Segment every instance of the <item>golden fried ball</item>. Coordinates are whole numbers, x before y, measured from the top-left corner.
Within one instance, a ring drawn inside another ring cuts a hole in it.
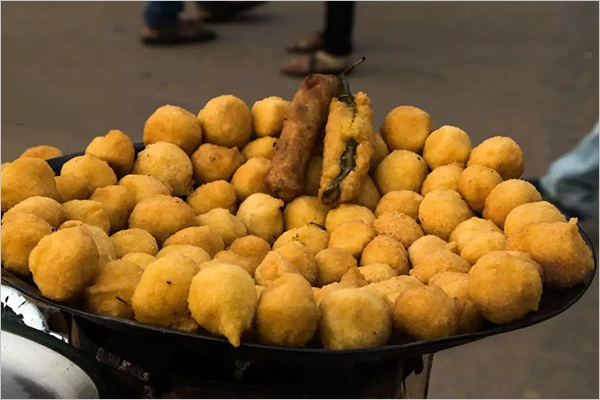
[[[455,163],[444,165],[436,168],[428,174],[421,189],[421,193],[423,196],[434,190],[442,189],[458,191],[458,185],[461,174],[464,169],[463,164]]]
[[[219,180],[229,181],[235,172],[245,161],[244,157],[237,148],[229,148],[206,143],[201,146],[192,154],[191,159],[194,173],[194,177],[197,183],[206,183]]]
[[[286,205],[283,214],[285,231],[302,227],[310,223],[316,224],[324,227],[329,208],[319,201],[318,197],[308,196],[299,196]]]
[[[298,241],[291,241],[273,250],[282,255],[293,264],[296,269],[311,285],[316,285],[318,281],[318,274],[317,263],[313,254],[308,248]]]
[[[45,160],[56,158],[62,156],[63,152],[59,149],[53,146],[45,145],[41,145],[39,146],[31,147],[27,149],[21,154],[19,158],[23,158],[28,157],[33,158],[37,158]]]
[[[418,108],[411,106],[399,106],[387,114],[380,129],[381,135],[391,150],[406,150],[418,153],[422,150],[427,138],[431,131],[431,118],[428,113]]]
[[[54,177],[59,196],[59,201],[64,202],[72,200],[84,200],[89,198],[91,194],[88,182],[83,178],[71,175],[62,175]]]
[[[232,214],[237,211],[237,197],[234,186],[223,180],[219,180],[204,184],[199,187],[187,197],[186,202],[193,208],[197,215],[204,214],[216,208],[222,208],[227,210]]]
[[[357,267],[357,261],[350,253],[342,249],[336,248],[327,248],[316,254],[315,259],[317,264],[318,276],[318,282],[319,286],[324,286],[335,282],[339,282],[346,272],[353,267]]]
[[[194,320],[202,327],[214,334],[226,337],[234,347],[238,347],[243,333],[250,329],[255,315],[258,300],[254,281],[243,269],[237,266],[228,264],[219,264],[201,270],[192,281],[188,296],[189,309]]]
[[[375,133],[372,137],[372,141],[373,153],[370,160],[370,166],[369,173],[372,174],[374,173],[376,168],[381,162],[390,152],[386,143],[382,137],[379,133]]]
[[[368,290],[382,297],[389,301],[390,306],[393,306],[397,298],[409,289],[415,287],[421,287],[425,285],[415,277],[404,275],[393,277],[384,281],[372,283],[364,287]]]
[[[386,281],[398,275],[396,271],[387,264],[378,263],[376,264],[371,264],[362,266],[358,268],[359,271],[364,278],[368,283],[374,283]]]
[[[479,236],[486,233],[495,232],[502,233],[502,230],[499,228],[491,221],[476,217],[473,217],[460,223],[453,231],[450,236],[450,241],[456,243],[460,252],[469,243]]]
[[[172,190],[173,196],[188,196],[193,187],[193,172],[191,160],[184,151],[176,145],[168,142],[156,142],[147,146],[144,150],[139,153],[131,171],[135,174],[152,176],[167,184]]]
[[[283,233],[283,224],[284,226],[282,211],[284,202],[267,194],[261,193],[256,193],[251,195],[240,204],[238,211],[236,215],[247,227],[249,234],[256,235],[271,244]]]
[[[222,237],[216,230],[209,226],[195,226],[182,229],[178,231],[164,241],[163,247],[180,244],[196,246],[203,249],[212,257],[220,251],[224,250],[224,243]]]
[[[404,214],[396,212],[388,212],[378,216],[373,225],[375,230],[378,235],[384,235],[389,236],[401,243],[406,248],[410,247],[412,243],[424,235],[423,231],[419,225],[415,220]]]
[[[277,96],[272,96],[255,102],[251,110],[253,130],[256,136],[260,138],[267,136],[274,137],[278,137],[282,131],[286,112],[289,102]]]
[[[63,204],[66,220],[75,220],[80,221],[86,224],[96,226],[103,230],[106,234],[110,234],[111,226],[110,221],[107,214],[104,209],[101,202],[90,200],[73,200]]]
[[[126,187],[121,185],[112,185],[97,189],[90,198],[90,200],[96,201],[102,204],[103,208],[107,215],[110,222],[112,232],[116,232],[127,228],[129,217],[136,204],[136,199],[134,193]]]
[[[27,276],[30,272],[28,264],[29,256],[31,252],[42,238],[52,233],[53,229],[48,223],[36,215],[29,213],[16,214],[9,220],[2,223],[1,236],[1,258],[3,267],[10,271],[23,276]]]
[[[319,156],[312,156],[309,161],[306,172],[305,179],[304,189],[303,194],[310,196],[317,196],[320,185],[320,178],[322,167],[323,162],[323,158]]]
[[[260,263],[259,259],[245,256],[239,254],[230,250],[224,250],[219,252],[215,255],[213,260],[218,262],[227,264],[236,265],[242,268],[247,272],[253,277],[256,269]]]
[[[417,154],[406,150],[395,150],[383,159],[376,169],[374,179],[380,193],[384,195],[392,191],[405,190],[410,190],[419,192],[426,177],[428,169],[427,165],[423,158]]]
[[[379,192],[375,183],[371,177],[367,175],[363,180],[360,190],[359,194],[356,198],[352,200],[352,203],[360,205],[366,207],[372,211],[375,211],[376,208],[381,199],[381,196]]]
[[[458,248],[456,242],[451,242],[449,243],[439,237],[432,235],[425,235],[415,241],[408,249],[408,255],[412,265],[416,265],[423,261],[426,257],[439,251],[447,250],[458,255]]]
[[[506,246],[507,250],[514,250],[530,253],[532,258],[543,267],[544,283],[550,287],[561,289],[571,287],[582,281],[585,277],[594,267],[592,253],[579,233],[577,225],[577,219],[573,218],[567,222],[547,222],[529,225],[513,236],[509,237]]]
[[[127,319],[133,319],[134,313],[131,304],[131,299],[135,290],[142,276],[143,270],[139,265],[125,260],[115,260],[104,265],[100,270],[100,272],[93,285],[87,288],[85,292],[85,296],[84,309],[89,312],[106,316]]]
[[[84,155],[75,157],[63,164],[61,171],[61,175],[70,175],[77,176],[84,179],[88,182],[88,188],[92,194],[97,189],[103,187],[117,184],[117,177],[115,173],[108,163],[90,154],[86,154]]]
[[[415,277],[424,283],[427,284],[432,277],[439,273],[449,271],[466,273],[470,271],[471,265],[459,256],[452,252],[447,250],[441,250],[422,258],[419,263],[413,266],[409,273],[410,275]]]
[[[365,207],[353,204],[341,204],[329,211],[326,218],[325,224],[327,231],[331,233],[336,228],[343,223],[355,220],[360,220],[369,225],[373,224],[376,218],[372,211]]]
[[[425,143],[423,150],[423,157],[431,169],[433,169],[456,162],[464,164],[468,161],[472,148],[469,136],[461,129],[453,126],[445,125],[430,134]]]
[[[506,324],[516,321],[533,311],[537,311],[542,293],[542,281],[538,271],[531,262],[503,251],[489,253],[479,259],[470,271],[469,290],[469,297],[476,303],[479,310],[485,318],[496,324]]]
[[[1,188],[1,210],[3,213],[29,197],[39,196],[52,198],[56,200],[60,199],[54,178],[54,172],[44,160],[37,158],[28,158],[17,159],[2,169]]]
[[[320,317],[320,311],[313,294],[310,284],[298,274],[284,274],[261,293],[256,312],[256,323],[259,342],[266,344],[293,347],[302,347],[313,338],[318,328]]]
[[[115,233],[110,237],[116,249],[117,254],[117,258],[121,258],[130,253],[145,253],[155,257],[159,249],[156,241],[150,233],[142,229],[137,228],[133,228],[120,231]]]
[[[276,280],[284,274],[289,273],[295,273],[299,274],[299,272],[292,263],[285,256],[278,252],[274,251],[269,251],[262,261],[255,270],[254,278],[257,285],[267,286],[272,282]]]
[[[104,136],[99,136],[94,138],[86,148],[85,153],[90,154],[106,162],[114,170],[118,177],[125,176],[131,172],[135,158],[135,150],[132,140],[120,130],[111,130]]]
[[[425,233],[435,235],[445,240],[448,240],[453,230],[462,222],[474,216],[474,214],[467,204],[462,198],[459,193],[453,190],[434,190],[425,196],[419,208],[419,219],[422,227]]]
[[[391,191],[384,195],[379,202],[375,210],[375,215],[378,217],[385,213],[392,212],[396,212],[404,214],[416,220],[418,217],[418,211],[423,198],[420,194],[410,190],[400,190],[398,191]]]
[[[394,325],[399,331],[412,337],[418,340],[429,340],[451,336],[457,332],[458,322],[458,306],[456,300],[448,296],[442,289],[437,286],[427,286],[425,285],[408,289],[396,299],[393,310],[393,321]]]
[[[231,214],[228,210],[221,208],[216,208],[205,214],[200,215],[197,217],[198,221],[201,226],[209,226],[219,233],[223,241],[225,246],[231,245],[237,238],[245,236],[248,234],[246,226],[235,216]]]
[[[188,227],[193,227],[198,225],[194,210],[182,200],[178,198],[164,195],[159,195],[144,199],[137,204],[131,214],[129,220],[129,227],[144,229],[153,235],[159,245],[172,235]]]
[[[211,257],[203,248],[186,244],[176,244],[164,247],[157,253],[155,257],[157,260],[174,254],[179,254],[187,257],[194,261],[198,265],[211,260]]]
[[[137,203],[138,203],[145,199],[159,195],[172,196],[172,188],[160,180],[152,176],[146,175],[136,175],[130,174],[122,178],[118,183],[119,185],[127,187],[134,195]]]
[[[192,280],[199,270],[197,264],[187,257],[179,254],[174,254],[154,261],[146,267],[132,297],[131,304],[137,321],[141,323],[190,332],[197,330],[198,326],[191,316],[188,307],[188,297]]]
[[[392,323],[389,307],[381,297],[366,289],[346,288],[333,291],[321,300],[320,307],[322,315],[319,331],[324,348],[332,350],[344,350],[379,347],[385,345],[391,335]]]
[[[145,123],[143,131],[143,141],[146,146],[160,141],[172,143],[178,146],[182,149],[189,155],[195,151],[202,142],[203,133],[201,125],[196,116],[188,111],[180,107],[171,105],[165,105],[155,110]]]
[[[83,222],[75,220],[70,220],[63,223],[59,228],[59,230],[75,227],[79,227],[81,226],[87,229],[92,237],[98,251],[100,268],[105,265],[105,264],[118,258],[116,248],[114,244],[106,233],[100,228],[96,226],[83,223]]]
[[[504,225],[504,233],[508,236],[512,236],[519,232],[522,229],[532,224],[544,222],[566,222],[565,216],[551,203],[544,201],[528,203],[515,207],[507,216]]]
[[[488,232],[476,236],[461,249],[460,256],[470,264],[473,265],[484,255],[492,251],[504,250],[506,245],[506,238],[504,234],[499,232]]]
[[[495,187],[502,182],[501,176],[494,170],[481,165],[471,165],[462,171],[458,183],[458,190],[461,195],[473,210],[478,213],[482,212],[484,208],[486,198]]]
[[[92,236],[85,227],[74,227],[60,230],[43,237],[29,255],[29,268],[33,275],[33,279],[43,296],[49,299],[57,301],[69,301],[77,299],[83,294],[85,289],[91,285],[99,272],[99,254]]]
[[[363,266],[373,264],[386,264],[395,270],[399,275],[408,274],[409,268],[408,256],[403,244],[390,236],[380,235],[372,239],[366,246],[362,252],[360,260],[360,265]]]
[[[252,235],[248,235],[237,239],[229,246],[229,250],[233,251],[239,254],[244,256],[249,257],[256,259],[260,262],[264,259],[267,254],[271,249],[270,244],[263,239],[257,236]]]
[[[272,137],[263,137],[258,139],[257,139],[250,142],[242,149],[241,154],[248,160],[255,157],[259,157],[267,159],[272,160],[273,156],[273,152],[277,142],[277,139]]]
[[[49,197],[33,196],[22,201],[6,212],[2,217],[3,224],[14,215],[24,213],[30,213],[35,215],[47,222],[51,227],[55,229],[65,221],[66,216],[62,205],[55,200]]]
[[[523,152],[520,147],[512,138],[508,137],[497,136],[485,140],[473,149],[468,160],[468,166],[477,165],[482,165],[498,172],[503,180],[516,179],[522,175],[525,169]]]
[[[363,287],[368,285],[367,281],[364,278],[357,267],[351,267],[342,277],[340,283],[347,285],[351,287],[358,288]]]
[[[268,191],[265,186],[264,181],[264,177],[268,168],[269,168],[270,162],[267,158],[256,157],[248,160],[236,170],[232,177],[231,182],[236,192],[237,198],[241,201],[243,201],[251,195],[255,193],[267,193]]]
[[[533,185],[526,181],[515,179],[510,179],[499,184],[491,191],[485,201],[485,206],[483,212],[483,217],[493,222],[503,230],[506,218],[513,209],[523,204],[542,201],[541,195]]]
[[[223,95],[215,98],[211,99],[199,113],[198,118],[201,123],[205,137],[206,142],[227,147],[236,147],[241,148],[249,142],[252,132],[252,118],[251,113],[247,105],[240,99],[232,95]]]
[[[297,241],[305,245],[313,254],[317,254],[328,246],[330,235],[321,227],[314,224],[309,224],[304,226],[286,231],[277,239],[273,245],[273,249],[276,249],[281,246],[292,241]]]
[[[331,248],[340,248],[346,250],[356,258],[359,259],[363,250],[370,241],[377,235],[372,225],[367,224],[360,220],[355,220],[341,224],[331,231],[328,247]]]
[[[128,261],[134,263],[138,265],[143,269],[144,269],[150,264],[156,260],[156,258],[150,254],[138,252],[134,252],[132,253],[128,253],[122,257],[122,260]]]

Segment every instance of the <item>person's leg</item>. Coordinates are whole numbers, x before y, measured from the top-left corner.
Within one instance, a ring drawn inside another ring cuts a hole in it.
[[[325,3],[326,10],[325,27],[323,34],[323,51],[331,55],[341,57],[348,56],[352,51],[352,34],[354,22],[354,2],[348,1],[330,1]]]
[[[177,23],[179,12],[183,11],[184,3],[181,1],[151,1],[146,4],[144,11],[144,20],[146,25],[154,28]]]

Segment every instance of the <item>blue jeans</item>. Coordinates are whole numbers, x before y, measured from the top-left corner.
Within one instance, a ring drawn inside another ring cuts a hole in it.
[[[154,27],[174,23],[177,21],[178,15],[184,8],[184,1],[151,1],[146,4],[144,11],[144,21],[146,25]],[[226,7],[227,2],[215,1],[197,1],[195,3],[205,9],[212,11],[216,11],[220,8]]]

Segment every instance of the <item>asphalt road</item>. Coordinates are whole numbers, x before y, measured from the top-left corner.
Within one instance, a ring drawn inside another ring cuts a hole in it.
[[[165,49],[147,49],[138,44],[142,3],[101,2],[3,2],[1,6],[2,24],[2,161],[13,159],[28,147],[47,143],[61,148],[65,153],[81,151],[93,137],[117,127],[139,141],[145,119],[159,106],[170,102],[197,113],[210,98],[223,94],[235,94],[249,103],[273,94],[291,99],[300,81],[278,75],[278,68],[286,41],[320,28],[323,7],[319,2],[270,3],[239,23],[215,27],[221,39],[208,45]],[[459,126],[469,133],[475,144],[492,135],[510,135],[520,143],[527,158],[526,176],[540,175],[552,160],[578,142],[598,118],[598,2],[529,2],[397,3],[359,3],[355,35],[357,56],[365,55],[368,61],[352,76],[352,88],[367,92],[373,101],[375,125],[379,126],[386,113],[401,104],[415,105],[429,111],[436,126],[447,124]],[[437,354],[435,358],[430,397],[455,397],[598,398],[598,281],[579,303],[563,314],[536,327],[496,337]],[[598,219],[584,225],[594,242],[598,244]]]

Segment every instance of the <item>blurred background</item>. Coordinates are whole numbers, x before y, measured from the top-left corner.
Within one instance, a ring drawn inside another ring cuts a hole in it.
[[[28,147],[48,143],[68,153],[82,151],[93,137],[106,134],[109,129],[120,129],[140,142],[144,121],[158,107],[169,102],[197,113],[209,99],[222,94],[234,94],[250,104],[271,94],[291,99],[301,81],[278,74],[285,44],[322,27],[324,5],[319,2],[279,2],[266,4],[235,23],[215,26],[220,39],[207,44],[165,48],[145,48],[139,43],[143,2],[3,2],[1,6],[2,60],[2,162],[13,160]],[[367,56],[367,61],[352,75],[352,89],[367,92],[374,103],[374,125],[378,129],[385,115],[397,105],[413,105],[428,111],[436,127],[446,124],[458,126],[470,134],[474,146],[493,135],[510,135],[522,146],[526,159],[526,178],[544,173],[549,163],[577,143],[591,129],[598,117],[598,2],[420,2],[370,2],[357,4],[354,39],[356,57]],[[429,397],[465,398],[598,398],[598,279],[578,304],[560,316],[529,329],[494,337],[435,355]],[[598,243],[598,218],[583,225],[594,243]],[[187,4],[188,13],[195,14],[193,4]]]

